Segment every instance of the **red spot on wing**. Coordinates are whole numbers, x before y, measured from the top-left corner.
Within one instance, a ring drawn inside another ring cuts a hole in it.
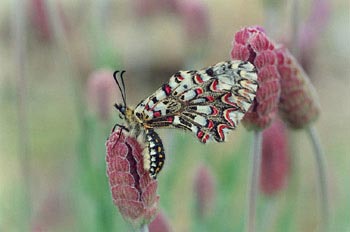
[[[203,89],[202,88],[199,88],[195,89],[195,91],[197,95],[201,95],[203,93]]]
[[[206,143],[209,138],[209,134],[207,134],[202,138],[202,142],[205,143]]]
[[[234,127],[232,128],[236,127],[236,124],[234,122],[230,117],[230,113],[234,111],[236,111],[236,110],[235,108],[232,108],[225,110],[224,118],[230,123],[230,126]]]
[[[230,98],[232,95],[231,93],[229,93],[225,94],[222,98],[222,102],[223,102],[230,105],[236,107],[234,108],[238,108],[237,104],[234,102],[232,102]]]
[[[203,131],[199,130],[197,133],[197,136],[202,143],[206,143],[209,138],[209,134],[205,134]]]
[[[217,131],[219,135],[221,141],[224,141],[225,139],[225,134],[223,130],[226,128],[228,128],[230,127],[225,124],[219,124],[217,127]]]
[[[174,118],[173,116],[168,116],[167,119],[168,122],[171,123],[173,122]]]
[[[195,78],[195,82],[199,84],[203,83],[204,82],[200,75],[198,74],[196,74],[194,80]]]
[[[207,123],[206,127],[209,129],[212,129],[214,126],[214,124],[212,120],[208,120]]]
[[[161,115],[160,111],[156,111],[153,113],[153,117],[156,117],[154,118],[159,117],[161,116]]]
[[[207,101],[209,102],[213,102],[214,101],[214,97],[210,95],[206,97]]]
[[[218,80],[216,79],[211,83],[210,88],[212,91],[217,91],[217,88]]]
[[[210,106],[212,111],[211,114],[211,115],[215,116],[219,113],[218,109],[214,106]]]
[[[199,130],[197,133],[197,137],[200,139],[203,137],[204,133],[203,131]]]
[[[171,88],[168,84],[164,84],[162,89],[163,89],[167,96],[171,94],[172,89]]]
[[[180,82],[184,80],[184,77],[180,75],[179,75],[177,76],[176,77],[179,82]]]

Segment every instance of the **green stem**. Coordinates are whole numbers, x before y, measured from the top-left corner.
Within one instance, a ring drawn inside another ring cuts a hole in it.
[[[260,131],[255,131],[254,133],[253,148],[251,156],[251,165],[250,184],[248,194],[247,223],[247,231],[250,232],[254,232],[256,227],[256,204],[258,193],[258,186],[260,173],[261,161],[261,152],[262,136],[262,132]]]
[[[148,226],[149,225],[145,224],[142,226],[141,227],[139,231],[142,232],[149,232]]]
[[[31,176],[30,159],[28,139],[28,130],[27,99],[28,99],[27,94],[26,49],[26,30],[25,21],[26,17],[25,10],[26,8],[22,1],[14,1],[13,10],[13,23],[14,49],[14,58],[15,68],[14,73],[16,77],[17,97],[17,113],[19,134],[18,134],[20,170],[23,181],[24,190],[23,188],[24,202],[23,211],[25,212],[24,219],[24,226],[29,226],[31,215]]]
[[[321,226],[322,231],[328,231],[329,223],[329,214],[330,216],[329,207],[328,187],[327,174],[326,161],[323,149],[322,148],[320,140],[318,136],[318,132],[314,126],[309,126],[307,129],[308,134],[311,140],[313,145],[316,164],[317,173],[318,177],[320,192],[321,201],[321,205],[322,213],[321,211],[322,222]]]

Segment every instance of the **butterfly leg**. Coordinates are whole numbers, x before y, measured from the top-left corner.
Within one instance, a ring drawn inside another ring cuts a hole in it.
[[[123,125],[117,123],[117,124],[114,125],[111,131],[112,132],[114,132],[117,126],[122,128],[122,130],[127,130],[125,131],[129,132],[129,129]]]
[[[121,129],[118,134],[118,139],[117,141],[118,143],[121,136],[122,131],[124,130],[128,132],[129,132],[129,129],[123,125],[117,123],[117,124],[114,125],[111,131],[112,134],[115,130],[117,126],[121,128]]]

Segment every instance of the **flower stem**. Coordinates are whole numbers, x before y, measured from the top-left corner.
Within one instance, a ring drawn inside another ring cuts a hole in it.
[[[149,232],[148,226],[149,225],[145,224],[141,226],[140,231],[141,232]]]
[[[26,13],[25,6],[17,7],[24,3],[21,1],[15,1],[13,5],[13,25],[12,23],[14,40],[14,58],[15,68],[14,73],[16,77],[17,97],[17,112],[19,135],[18,133],[19,153],[19,161],[24,189],[23,190],[24,199],[23,212],[25,212],[23,226],[29,226],[31,215],[31,175],[30,160],[28,136],[28,129],[27,98],[28,100],[27,91],[27,84],[26,59],[26,25],[25,27]]]
[[[321,211],[322,209],[321,216],[322,223],[321,225],[322,231],[328,231],[329,223],[329,205],[328,188],[326,160],[324,154],[319,137],[318,138],[318,133],[315,127],[310,125],[307,129],[308,135],[309,135],[313,145],[316,164],[317,173],[318,177],[320,191],[321,203]]]
[[[258,184],[260,172],[261,162],[261,152],[262,136],[262,132],[260,131],[255,131],[254,134],[253,144],[253,148],[251,156],[251,165],[250,184],[248,194],[249,194],[248,198],[247,215],[247,222],[246,220],[247,226],[247,231],[249,232],[253,232],[255,231],[256,223],[256,204],[258,193]]]

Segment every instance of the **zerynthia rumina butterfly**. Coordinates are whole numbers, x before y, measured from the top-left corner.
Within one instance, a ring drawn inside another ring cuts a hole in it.
[[[149,171],[151,177],[155,178],[163,166],[165,158],[164,150],[162,142],[158,134],[153,130],[156,128],[178,128],[193,132],[201,143],[205,143],[210,140],[221,142],[225,141],[226,134],[230,129],[234,129],[252,104],[255,98],[258,85],[257,80],[257,75],[255,67],[250,62],[234,60],[234,61],[221,62],[215,65],[200,70],[180,71],[175,74],[170,78],[169,82],[164,84],[155,92],[137,105],[134,109],[127,106],[126,102],[125,87],[122,72],[120,76],[121,82],[118,81],[117,75],[118,71],[114,72],[114,77],[120,90],[122,95],[123,103],[115,105],[125,122],[122,127],[132,135],[141,139],[146,145],[144,152],[144,168]]]

